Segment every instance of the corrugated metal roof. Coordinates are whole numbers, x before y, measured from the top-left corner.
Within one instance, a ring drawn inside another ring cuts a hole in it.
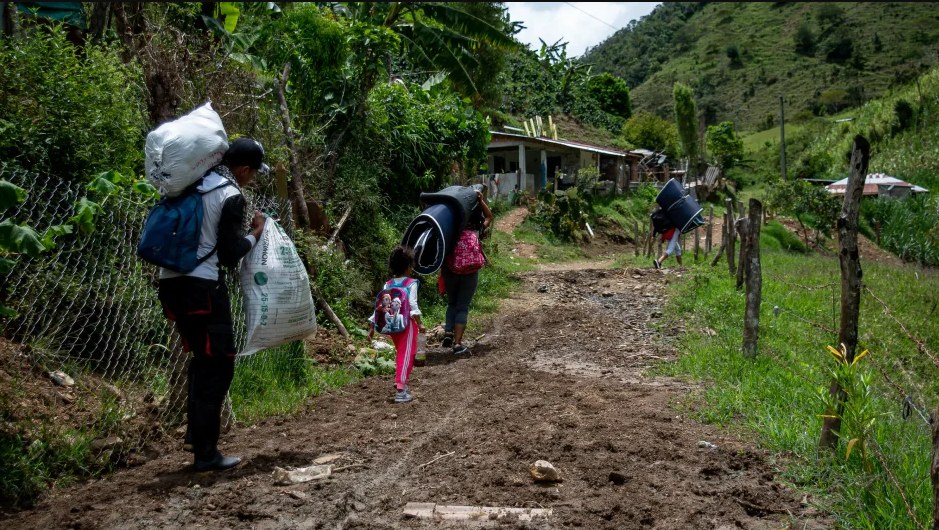
[[[640,158],[637,154],[630,152],[613,148],[597,146],[581,142],[566,140],[556,140],[544,137],[534,137],[523,135],[494,131],[490,131],[494,141],[498,137],[504,137],[513,140],[555,145],[613,156],[622,157],[629,157]]]
[[[895,177],[880,173],[868,174],[865,179],[865,183],[862,195],[879,195],[879,186],[909,187],[913,193],[923,193],[929,191],[926,189],[901,180]],[[844,194],[847,188],[848,178],[844,178],[826,186],[826,189],[835,194]]]

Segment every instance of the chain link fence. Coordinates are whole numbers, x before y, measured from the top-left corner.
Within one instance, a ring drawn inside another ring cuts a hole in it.
[[[128,188],[101,199],[91,234],[77,233],[56,238],[56,246],[37,257],[7,256],[16,262],[11,271],[0,278],[0,301],[16,313],[2,320],[1,366],[11,375],[13,388],[8,388],[9,409],[0,413],[6,431],[12,431],[29,447],[38,440],[60,439],[84,449],[101,464],[130,460],[166,436],[174,436],[184,420],[188,356],[182,352],[178,338],[164,316],[156,295],[157,268],[136,258],[136,244],[152,203]],[[3,217],[33,227],[39,235],[77,214],[76,203],[89,195],[85,183],[0,167],[0,177],[28,191],[25,201],[4,213]],[[273,183],[259,183],[257,190],[244,192],[250,211],[261,210],[280,217],[288,230],[291,217],[289,201],[277,198]],[[227,274],[235,323],[236,345],[241,349],[246,338],[238,273]],[[238,363],[264,363],[264,354],[238,359]]]

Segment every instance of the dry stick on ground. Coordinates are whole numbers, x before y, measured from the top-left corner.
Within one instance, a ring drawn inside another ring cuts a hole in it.
[[[849,363],[853,362],[858,340],[858,323],[861,289],[861,278],[862,274],[858,248],[858,224],[860,204],[870,156],[870,146],[867,140],[858,134],[854,139],[851,160],[851,171],[847,185],[842,209],[837,221],[839,237],[839,259],[841,274],[841,314],[839,334],[839,340],[845,351],[845,360]],[[841,416],[846,395],[836,380],[832,380],[829,390],[834,402],[838,404],[838,410],[826,411],[819,443],[819,449],[835,450],[838,442],[838,432],[841,428]]]
[[[327,245],[331,245],[335,240],[347,221],[350,215],[351,211],[351,207],[347,208],[343,215],[340,219],[333,233],[327,242]]]
[[[451,456],[452,455],[456,453],[452,450],[451,452],[440,455],[425,463],[418,466],[417,465],[417,469],[427,466],[445,457]]]
[[[746,258],[741,257],[740,269],[746,268],[746,303],[743,339],[743,352],[745,357],[752,358],[756,356],[759,331],[759,317],[761,301],[762,279],[760,257],[760,244],[759,240],[760,230],[759,220],[762,207],[761,203],[755,199],[750,199],[750,217],[745,226],[743,233],[746,237],[746,241],[741,244],[748,249],[740,254]]]
[[[318,303],[332,323],[336,326],[341,335],[347,339],[350,335],[342,322],[334,312],[315,286],[311,285],[312,293]],[[308,273],[309,275],[309,268]]]
[[[351,464],[334,468],[331,471],[331,473],[337,473],[348,469],[359,468],[363,468],[370,469],[369,465],[362,463],[357,463]]]

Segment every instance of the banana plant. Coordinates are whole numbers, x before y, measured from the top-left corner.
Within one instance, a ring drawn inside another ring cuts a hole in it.
[[[457,85],[468,86],[475,95],[479,92],[470,72],[478,62],[474,52],[483,45],[506,50],[517,48],[520,44],[511,36],[519,31],[518,23],[511,23],[505,20],[493,21],[487,20],[473,14],[456,4],[435,2],[393,2],[381,3],[359,2],[329,3],[335,15],[349,17],[355,22],[372,24],[389,28],[401,38],[404,52],[412,62],[442,72],[446,72]]]

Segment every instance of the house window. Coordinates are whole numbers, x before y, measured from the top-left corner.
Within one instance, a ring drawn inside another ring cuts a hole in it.
[[[504,173],[506,165],[505,162],[505,157],[501,156],[493,156],[494,173]]]

